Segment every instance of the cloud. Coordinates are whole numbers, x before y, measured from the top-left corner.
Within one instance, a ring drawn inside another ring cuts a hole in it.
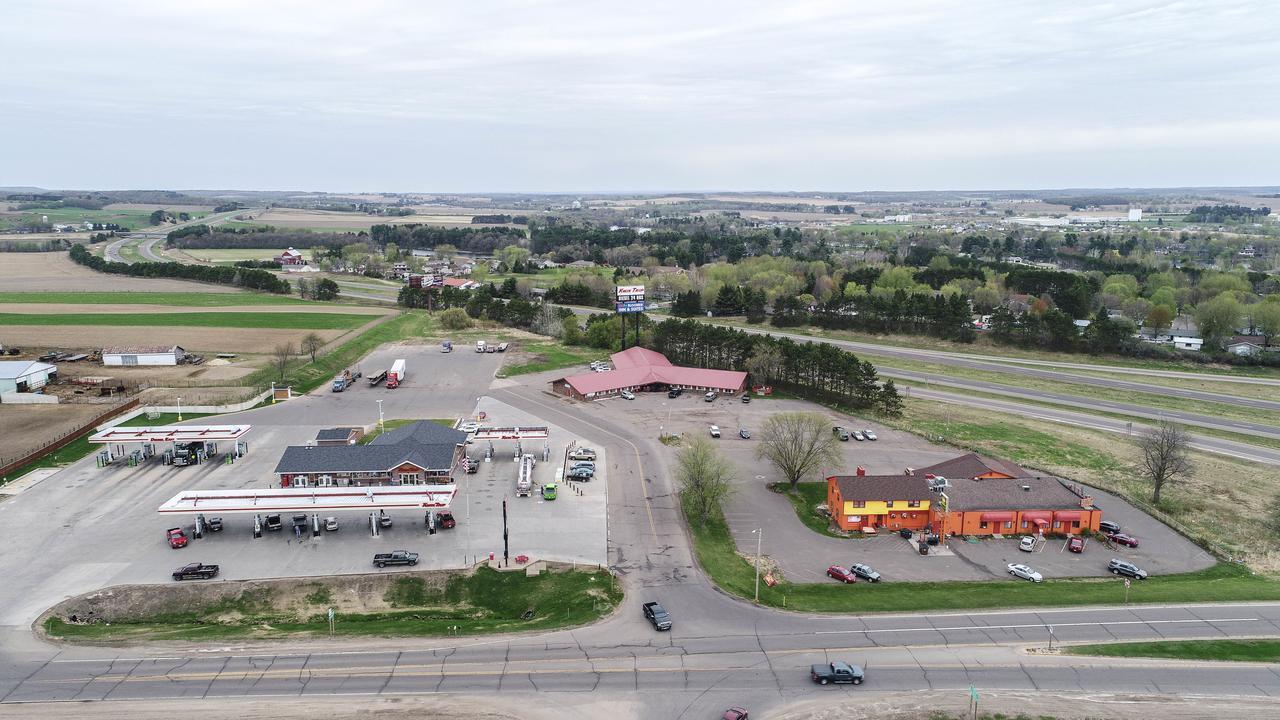
[[[838,189],[977,187],[975,183],[1059,185],[1084,173],[1095,185],[1142,185],[1267,182],[1264,160],[1280,156],[1274,118],[1280,116],[1279,45],[1261,30],[1280,22],[1280,4],[1259,1],[1010,3],[982,0],[967,2],[659,2],[609,5],[563,0],[471,3],[361,2],[19,2],[8,3],[0,35],[0,118],[10,136],[30,139],[0,166],[0,184],[343,188],[450,190],[823,187]],[[221,150],[202,164],[136,162],[160,141]],[[1184,156],[1170,178],[1167,154]],[[499,164],[476,168],[474,157]]]

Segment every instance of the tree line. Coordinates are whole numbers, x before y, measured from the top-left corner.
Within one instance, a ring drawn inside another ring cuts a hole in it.
[[[900,414],[903,405],[892,379],[880,385],[875,366],[831,344],[806,342],[800,344],[790,339],[754,334],[691,320],[670,319],[653,328],[652,347],[676,364],[699,367],[748,371],[754,384],[771,385],[823,404],[856,409],[869,409],[892,415]]]
[[[141,262],[130,264],[107,261],[92,254],[83,245],[73,245],[70,250],[70,257],[74,262],[101,272],[141,277],[175,278],[241,287],[249,289],[288,295],[291,291],[290,284],[265,270],[222,266],[189,265],[173,262]]]
[[[166,246],[188,249],[267,249],[308,248],[322,246],[341,246],[363,240],[361,236],[350,233],[319,233],[307,231],[275,231],[271,229],[226,229],[199,224],[171,231],[166,237]]]
[[[510,227],[450,228],[413,224],[394,225],[378,224],[370,228],[370,238],[375,245],[384,246],[391,242],[402,250],[433,249],[440,245],[448,245],[467,252],[490,255],[502,247],[519,244],[526,238],[523,229]]]

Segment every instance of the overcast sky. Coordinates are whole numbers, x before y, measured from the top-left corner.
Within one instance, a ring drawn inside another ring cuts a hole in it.
[[[1187,2],[959,1],[588,2],[479,0],[446,2],[176,0],[85,2],[7,0],[0,8],[0,183],[55,188],[217,188],[352,191],[458,191],[884,190],[1278,184],[1280,172],[1280,1],[1192,0]]]

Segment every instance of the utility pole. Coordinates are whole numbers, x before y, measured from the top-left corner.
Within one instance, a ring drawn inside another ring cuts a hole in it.
[[[182,413],[181,404],[182,398],[177,396],[177,419],[180,423],[182,420]]]
[[[760,561],[763,532],[763,528],[754,529],[752,534],[757,534],[757,551],[755,559],[755,593],[754,602],[758,604],[759,600]]]
[[[503,554],[504,562],[504,566],[509,566],[509,554],[507,514],[507,500],[504,496],[502,507],[503,527],[503,543],[504,549]]]

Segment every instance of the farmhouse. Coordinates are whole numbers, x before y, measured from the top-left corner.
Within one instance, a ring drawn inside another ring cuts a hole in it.
[[[301,252],[289,247],[279,255],[273,259],[283,266],[296,266],[307,265],[307,262]]]
[[[429,421],[420,421],[382,433],[366,445],[330,444],[287,447],[275,470],[282,487],[328,487],[449,484],[451,472],[462,454],[467,434]]]
[[[1075,534],[1098,529],[1103,514],[1083,490],[1053,477],[1037,476],[1015,464],[969,453],[920,470],[907,469],[900,475],[871,476],[863,474],[828,477],[828,505],[836,526],[847,531],[875,532],[879,529],[925,531],[940,535],[988,535],[1034,533]]]
[[[57,366],[35,361],[0,361],[0,394],[19,392],[31,392],[44,387],[51,379],[57,375]]]
[[[726,394],[740,393],[746,388],[746,372],[673,366],[662,353],[639,347],[634,347],[610,356],[614,370],[602,372],[594,372],[557,379],[550,384],[555,392],[582,400],[594,399],[618,394],[624,390],[637,391],[665,391],[676,388],[687,390],[710,391]]]
[[[1269,346],[1265,344],[1265,338],[1261,336],[1237,335],[1225,344],[1225,349],[1230,353],[1241,356],[1252,356],[1260,354],[1265,351],[1275,350],[1275,346]]]
[[[178,365],[186,355],[184,348],[176,346],[133,347],[113,347],[103,348],[102,353],[103,365],[108,366],[151,366]]]

